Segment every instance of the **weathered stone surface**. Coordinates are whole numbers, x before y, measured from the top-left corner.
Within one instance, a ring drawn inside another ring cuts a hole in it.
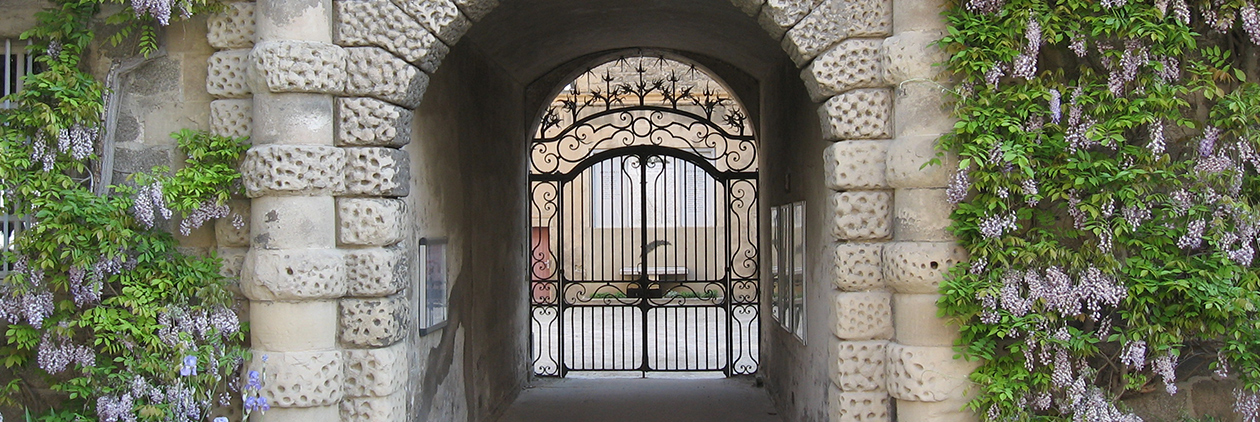
[[[945,0],[915,0],[913,1],[892,1],[894,20],[894,28],[896,32],[905,32],[925,30],[941,30],[946,28],[947,20],[941,18],[942,14],[947,8],[949,3]]]
[[[394,0],[399,6],[418,21],[420,25],[449,45],[455,45],[471,26],[470,20],[461,14],[455,2],[448,0]]]
[[[741,10],[743,12],[751,17],[757,17],[763,5],[765,4],[766,0],[731,0],[731,3]]]
[[[229,288],[234,290],[234,293],[239,293],[239,280],[248,249],[243,247],[220,247],[216,249],[216,255],[221,259],[220,274],[231,280]]]
[[[824,138],[828,140],[880,139],[890,137],[892,126],[891,118],[893,110],[892,97],[888,89],[858,89],[837,95],[828,100],[819,109]]]
[[[892,33],[892,6],[890,1],[825,0],[791,29],[787,33],[783,41],[783,47],[798,66],[802,66],[821,53],[844,38],[864,37],[885,37]]]
[[[407,323],[405,298],[398,295],[393,297],[364,299],[348,298],[340,300],[340,332],[339,339],[346,345],[357,347],[384,347],[399,342],[406,334]]]
[[[937,82],[929,81],[908,81],[898,84],[896,91],[895,112],[896,118],[894,129],[898,137],[902,137],[918,135],[937,135],[952,131],[956,119],[951,116],[947,100],[946,88]]]
[[[833,210],[833,218],[832,235],[839,240],[863,240],[886,239],[892,235],[892,196],[889,192],[879,191],[853,191],[833,194],[830,199],[830,204]]]
[[[355,147],[346,149],[345,180],[345,195],[356,195],[394,197],[406,196],[409,192],[410,161],[407,152],[398,149],[379,147]]]
[[[934,44],[947,34],[943,31],[917,31],[899,33],[891,37],[884,39],[880,48],[880,54],[883,71],[883,78],[889,85],[895,85],[904,81],[922,79],[929,80],[937,80],[943,68],[937,65],[945,62],[948,56]]]
[[[247,81],[248,72],[247,61],[250,51],[246,49],[215,52],[208,60],[207,79],[206,85],[207,93],[218,98],[245,98],[251,94],[251,89]]]
[[[418,22],[389,0],[343,0],[335,2],[337,21],[334,27],[334,41],[339,45],[349,47],[363,47],[376,46],[381,47],[430,73],[434,72],[449,51],[449,47],[438,40],[432,33],[420,26]]]
[[[762,7],[757,19],[758,24],[765,30],[770,37],[776,40],[782,40],[786,33],[787,28],[778,25],[770,14],[766,7]]]
[[[275,351],[294,351],[331,350],[337,347],[338,317],[338,305],[336,300],[306,300],[297,302],[289,301],[259,301],[251,302],[250,339],[252,347],[262,350]]]
[[[967,399],[953,399],[941,402],[921,402],[902,400],[896,400],[896,407],[898,420],[903,420],[943,422],[979,422],[983,419],[976,413],[966,408]]]
[[[402,390],[406,386],[409,363],[407,356],[407,350],[405,343],[400,343],[390,347],[370,349],[350,349],[345,351],[345,376],[344,389],[346,397],[385,397]]]
[[[254,89],[265,89],[271,92],[302,92],[335,94],[341,92],[346,83],[346,66],[347,52],[339,46],[323,42],[291,41],[267,41],[257,44],[250,54],[258,84]]]
[[[380,297],[387,296],[400,292],[406,287],[411,261],[405,248],[400,247],[386,248],[352,249],[346,251],[347,281],[347,294],[356,297]]]
[[[358,397],[348,398],[341,403],[341,421],[346,422],[403,422],[409,420],[406,413],[406,394],[402,391],[386,397]]]
[[[416,108],[420,103],[428,84],[429,77],[418,68],[380,48],[370,47],[347,47],[348,56],[346,93],[351,96],[368,96],[391,102],[410,109]]]
[[[953,236],[948,229],[952,222],[950,217],[953,207],[946,199],[946,189],[896,189],[896,210],[894,218],[894,229],[897,241],[943,241],[952,240]]]
[[[241,279],[241,288],[244,295],[252,300],[282,300],[335,298],[344,295],[346,288],[346,270],[343,257],[339,250],[331,249],[271,250],[251,249],[247,256]]]
[[[848,21],[846,36],[851,37],[887,37],[893,33],[893,1],[869,1],[831,0],[842,4],[835,9],[839,10],[838,20]]]
[[[936,315],[938,310],[937,301],[941,298],[941,294],[895,294],[893,301],[895,337],[897,343],[908,346],[929,346],[946,347],[951,346],[961,337],[957,326],[950,325],[947,320]]]
[[[500,4],[498,0],[455,0],[456,5],[462,13],[471,20],[475,22],[480,20]]]
[[[842,243],[835,246],[834,263],[836,277],[833,281],[836,287],[843,291],[856,292],[880,289],[884,287],[883,273],[881,266],[882,244],[862,243]]]
[[[890,411],[890,398],[886,392],[844,392],[831,385],[829,411],[830,415],[829,422],[891,422]]]
[[[965,261],[967,257],[967,250],[953,242],[893,242],[885,244],[883,255],[883,268],[885,281],[895,292],[904,293],[934,294],[938,292],[940,283],[948,272],[955,264]]]
[[[210,45],[218,49],[236,49],[249,48],[254,44],[255,12],[255,2],[235,2],[233,3],[226,3],[223,11],[211,15],[207,20],[207,38]]]
[[[217,245],[221,247],[249,247],[250,227],[249,220],[251,212],[250,201],[244,200],[233,200],[228,203],[230,210],[228,217],[215,220],[215,235]]]
[[[939,135],[901,136],[894,140],[889,148],[886,163],[886,176],[890,186],[897,188],[942,188],[946,187],[953,171],[958,168],[956,156],[952,154],[937,155],[936,145]],[[941,163],[936,165],[925,165],[939,156]]]
[[[334,405],[311,407],[298,407],[290,408],[274,407],[270,410],[268,410],[265,417],[268,422],[341,422],[340,415],[340,405],[334,403]]]
[[[784,31],[794,26],[812,10],[815,4],[818,4],[820,0],[767,0],[761,12],[766,15],[770,22]]]
[[[862,292],[860,293],[836,293],[834,304],[836,323],[833,328],[833,333],[838,337],[845,340],[865,340],[888,339],[893,335],[893,327],[891,303],[891,294],[886,292]]]
[[[251,200],[251,248],[277,250],[292,249],[330,249],[336,247],[336,209],[335,198],[331,196],[262,196]]]
[[[872,88],[884,86],[882,64],[880,57],[881,40],[869,38],[846,39],[815,58],[811,64],[803,70],[801,76],[812,99],[817,103],[837,94],[854,88]]]
[[[253,147],[247,151],[241,165],[242,177],[248,196],[252,198],[267,195],[303,195],[316,196],[331,195],[344,190],[344,177],[342,173],[345,161],[345,153],[341,147],[321,146],[261,145]]]
[[[269,398],[272,407],[312,407],[336,404],[342,397],[342,380],[343,364],[342,351],[333,351],[281,352],[256,350],[253,355],[252,368],[266,367],[267,379],[262,387],[261,394]],[[267,363],[262,362],[263,355],[268,357]]]
[[[339,225],[338,230],[338,240],[341,244],[372,246],[389,246],[402,240],[404,236],[403,224],[404,206],[403,201],[392,199],[360,198],[337,198],[337,209]]]
[[[835,355],[835,359],[831,361],[831,367],[830,374],[833,385],[846,392],[885,392],[886,372],[885,366],[887,341],[846,341],[835,339],[832,345]]]
[[[376,146],[401,147],[411,141],[411,125],[413,114],[410,110],[382,101],[370,98],[338,98],[337,103],[338,120],[337,133],[337,146]]]
[[[834,143],[824,150],[824,169],[828,188],[835,190],[848,190],[857,189],[868,190],[888,188],[885,173],[886,156],[888,151],[888,141],[845,141]]]
[[[251,137],[253,114],[253,99],[223,99],[211,101],[210,106],[210,123],[211,133],[221,136],[240,137]]]
[[[953,358],[955,354],[952,347],[917,347],[890,343],[888,347],[887,375],[888,387],[891,396],[900,400],[923,402],[938,402],[963,396],[969,384],[968,376],[978,363]]]

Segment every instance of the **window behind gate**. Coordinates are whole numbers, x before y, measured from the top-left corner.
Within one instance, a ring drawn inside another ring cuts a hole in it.
[[[0,109],[7,110],[15,106],[7,97],[21,90],[24,84],[23,77],[34,72],[36,62],[26,49],[30,42],[11,39],[3,39],[3,45],[4,51],[2,93],[6,99],[0,104]],[[0,184],[0,250],[6,251],[11,249],[18,233],[25,224],[24,218],[13,213],[16,207],[5,190],[5,185]],[[11,267],[9,263],[0,264],[0,274],[7,274]]]

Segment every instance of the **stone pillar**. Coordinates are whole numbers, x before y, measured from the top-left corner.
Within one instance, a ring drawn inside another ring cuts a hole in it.
[[[936,301],[940,298],[939,284],[952,266],[966,259],[966,251],[958,245],[948,230],[952,206],[947,202],[945,192],[949,176],[956,167],[956,160],[946,156],[941,165],[924,167],[925,163],[936,157],[935,144],[941,135],[952,130],[953,121],[945,104],[945,88],[948,83],[935,65],[946,61],[946,55],[931,44],[945,35],[945,23],[940,17],[944,1],[894,0],[894,35],[884,40],[881,47],[884,81],[894,87],[895,136],[886,159],[886,175],[889,185],[895,189],[894,242],[885,245],[881,257],[884,280],[893,292],[895,334],[887,349],[887,379],[889,392],[896,401],[898,418],[902,420],[963,422],[979,420],[977,415],[962,408],[975,392],[967,378],[976,364],[954,359],[953,343],[958,337],[957,327],[947,326],[937,315]]]

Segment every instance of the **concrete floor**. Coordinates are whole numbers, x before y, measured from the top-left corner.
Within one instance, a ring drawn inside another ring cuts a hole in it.
[[[524,390],[498,422],[684,422],[722,421],[727,422],[782,422],[764,389],[754,386],[754,380],[748,377],[698,379],[693,377],[677,378],[661,378],[654,376],[647,378],[589,378],[537,379],[531,387]]]

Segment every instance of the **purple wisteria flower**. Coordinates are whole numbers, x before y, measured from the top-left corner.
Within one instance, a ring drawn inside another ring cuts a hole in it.
[[[183,357],[181,368],[180,366],[180,375],[184,377],[193,376],[197,376],[197,357],[190,355]]]

